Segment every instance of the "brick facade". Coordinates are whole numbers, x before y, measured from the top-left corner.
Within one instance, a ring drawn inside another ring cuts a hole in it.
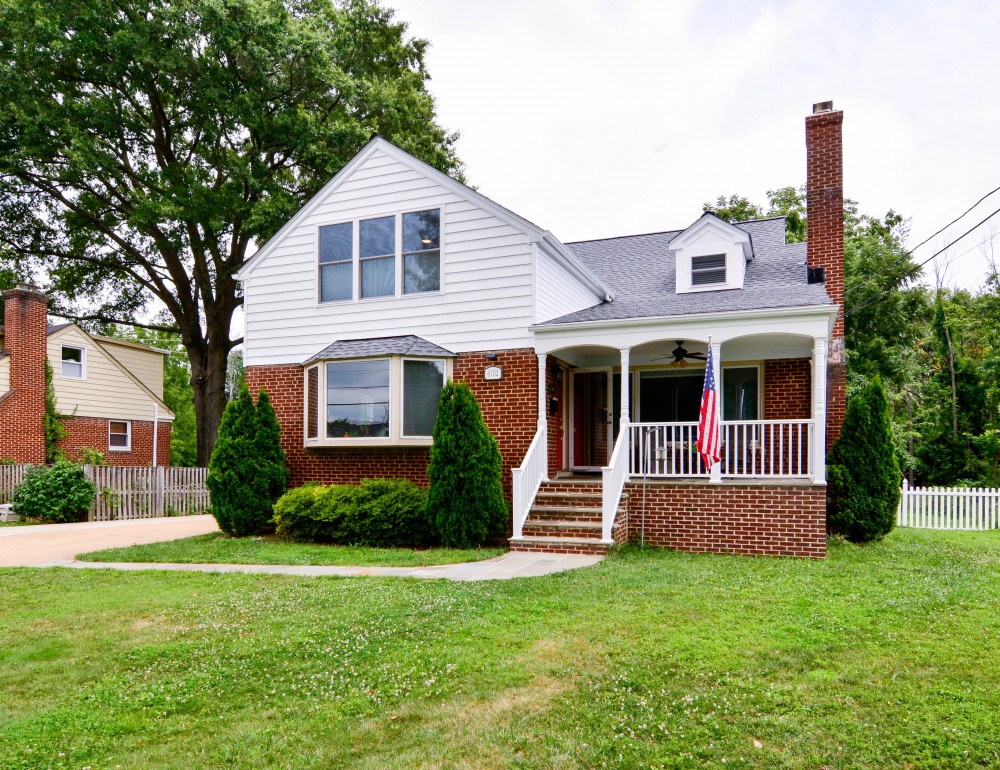
[[[644,529],[646,544],[680,551],[765,556],[786,556],[810,558],[826,558],[826,490],[824,486],[752,484],[698,484],[648,481],[645,491],[645,524],[643,528],[643,483],[628,482],[627,525],[628,539],[638,541]]]
[[[45,462],[45,438],[44,425],[45,403],[45,370],[47,335],[47,297],[29,288],[19,288],[5,292],[4,346],[9,354],[10,390],[0,396],[0,459],[11,459],[18,463],[40,464]]]
[[[427,467],[429,460],[429,447],[338,447],[305,449],[303,445],[304,375],[301,365],[251,366],[247,368],[247,381],[252,394],[264,389],[270,394],[282,431],[282,444],[288,457],[291,487],[310,481],[318,481],[325,484],[356,483],[365,478],[386,477],[406,478],[421,486],[427,486]],[[537,358],[532,349],[463,353],[454,360],[454,381],[468,382],[480,405],[487,425],[500,446],[505,494],[511,496],[511,469],[521,463],[537,428]],[[487,366],[500,366],[503,371],[502,380],[485,382],[484,371]],[[496,360],[486,359],[487,354],[496,356]]]
[[[812,383],[810,359],[775,359],[764,361],[764,399],[762,420],[775,420],[811,419],[811,391]]]
[[[827,398],[827,447],[829,448],[839,435],[846,408],[846,362],[844,332],[844,290],[843,167],[842,134],[843,113],[839,111],[824,111],[806,117],[808,265],[825,268],[825,287],[832,301],[841,307],[833,332],[828,353]]]
[[[147,467],[152,465],[153,421],[131,421],[131,451],[110,450],[109,445],[109,420],[100,418],[80,417],[68,417],[63,422],[68,436],[57,444],[71,460],[78,461],[82,459],[81,453],[84,448],[95,449],[103,453],[108,464],[114,466],[142,466]],[[170,452],[171,422],[160,421],[157,433],[157,466],[170,466]]]

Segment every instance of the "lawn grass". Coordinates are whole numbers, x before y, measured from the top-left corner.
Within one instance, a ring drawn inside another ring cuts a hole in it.
[[[458,549],[436,548],[427,549],[379,548],[301,544],[273,537],[230,538],[218,532],[171,541],[111,549],[79,554],[77,560],[105,562],[216,563],[248,564],[415,567],[448,564],[489,559],[505,553],[505,549]]]
[[[67,570],[1,570],[0,640],[0,768],[577,768],[606,767],[905,768],[1000,767],[1000,533],[896,533],[868,548],[832,543],[826,562],[705,556],[627,549],[592,568],[532,579],[476,583],[368,578],[296,578],[284,576]]]

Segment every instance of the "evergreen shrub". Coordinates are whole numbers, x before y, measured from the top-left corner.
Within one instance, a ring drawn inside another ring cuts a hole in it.
[[[256,407],[247,388],[243,386],[236,400],[228,403],[222,419],[210,462],[207,483],[211,496],[211,509],[223,533],[236,536],[258,535],[269,527],[274,513],[273,506],[283,493],[287,474],[285,454],[280,445],[280,428],[266,393],[261,392]]]
[[[426,515],[426,491],[403,479],[366,479],[359,486],[347,485],[322,486],[313,484],[290,490],[274,505],[276,533],[300,542],[360,545],[375,547],[417,547],[431,545],[437,540]]]
[[[25,518],[35,519],[48,523],[63,523],[84,521],[96,494],[96,486],[84,477],[82,467],[72,462],[63,460],[50,467],[36,466],[29,468],[22,483],[13,491],[12,506],[13,512]]]
[[[502,476],[502,462],[498,444],[487,428],[479,406],[468,383],[449,383],[442,389],[434,431],[428,473],[431,482],[428,497],[428,516],[440,534],[442,544],[448,547],[469,548],[478,547],[491,538],[504,535],[509,517],[508,505],[503,495]]]
[[[827,461],[827,526],[830,531],[858,543],[880,540],[893,529],[901,491],[901,476],[897,460],[886,395],[879,378],[875,377],[864,389],[849,401],[840,436],[831,448]]]

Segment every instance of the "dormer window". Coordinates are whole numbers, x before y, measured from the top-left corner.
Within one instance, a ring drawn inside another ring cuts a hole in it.
[[[692,286],[700,286],[726,283],[726,254],[692,257],[691,264]]]

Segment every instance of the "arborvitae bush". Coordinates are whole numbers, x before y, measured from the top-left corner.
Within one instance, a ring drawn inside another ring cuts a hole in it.
[[[244,387],[235,401],[228,404],[222,418],[218,436],[210,462],[207,482],[211,495],[211,508],[221,530],[227,534],[238,536],[258,535],[268,527],[273,515],[273,505],[283,491],[287,472],[280,444],[280,430],[265,394],[261,394],[262,406],[255,407],[248,389]]]
[[[868,542],[881,539],[893,529],[900,496],[901,477],[895,451],[887,401],[880,379],[876,377],[863,391],[849,401],[840,436],[830,450],[827,462],[827,526],[832,533],[842,535],[852,542]]]
[[[481,546],[487,539],[504,533],[508,518],[508,507],[503,495],[501,457],[498,444],[489,432],[471,388],[466,384],[449,382],[441,392],[430,455],[428,509],[429,519],[435,524],[443,545],[451,547],[468,548]]]
[[[62,523],[83,521],[96,493],[96,486],[84,477],[82,466],[62,459],[50,467],[36,466],[28,469],[24,479],[13,492],[12,511],[23,517],[51,523]]]

